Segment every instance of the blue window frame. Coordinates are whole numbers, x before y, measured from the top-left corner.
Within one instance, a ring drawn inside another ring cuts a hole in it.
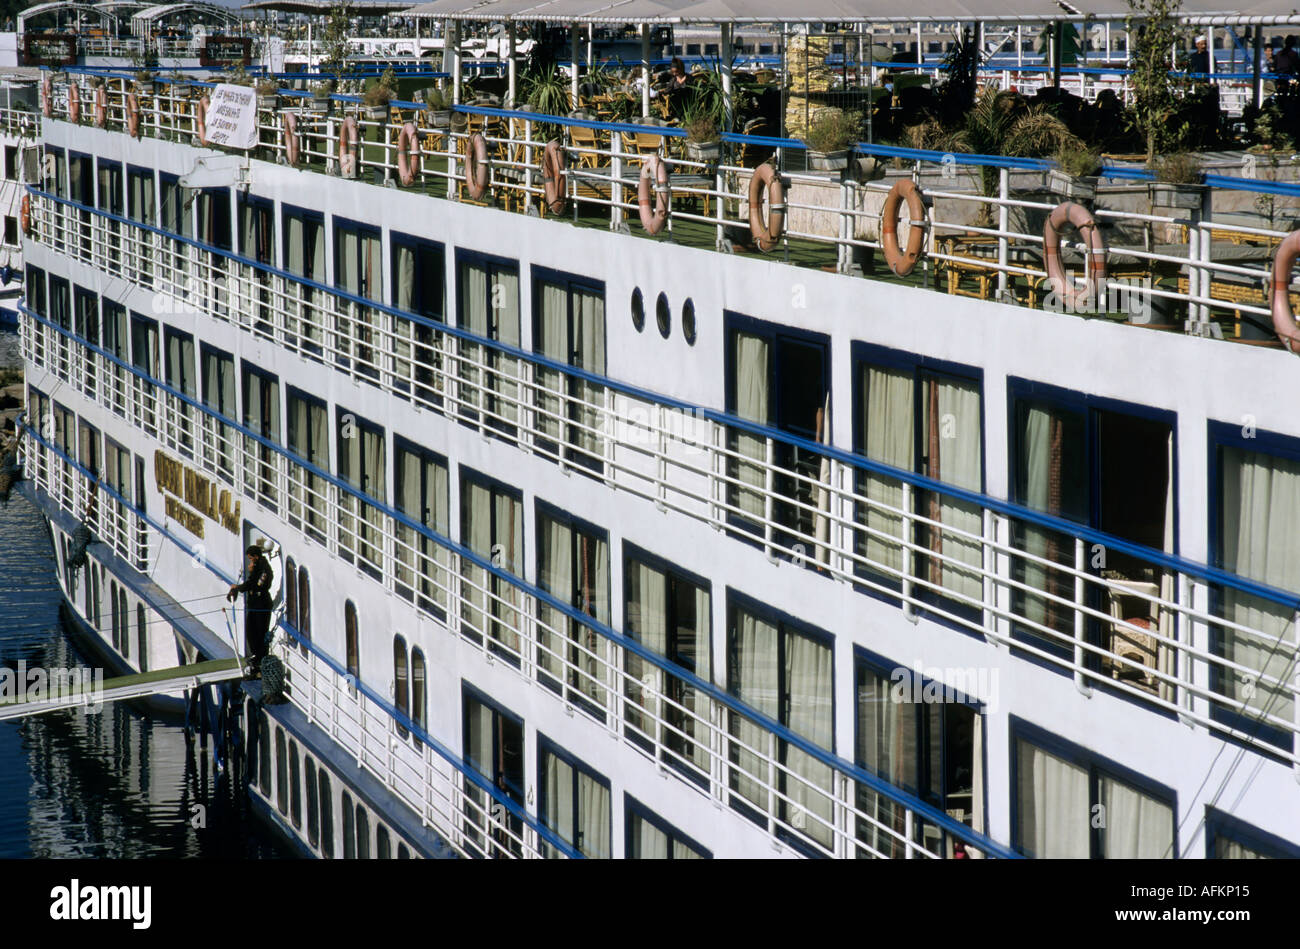
[[[516,348],[521,346],[519,266],[515,260],[459,249],[456,253],[456,326],[480,337]],[[519,387],[513,380],[518,377],[519,361],[495,348],[459,339],[458,397],[460,420],[488,434],[513,442],[518,420]]]
[[[1270,858],[1275,859],[1300,859],[1300,846],[1264,831],[1207,805],[1205,821],[1206,859]]]
[[[624,542],[624,630],[626,635],[706,682],[712,681],[712,592],[710,582],[632,544]],[[708,699],[688,683],[628,651],[625,660],[628,677],[625,692],[626,735],[652,753],[658,747],[659,758],[696,783],[706,786],[711,765],[707,735],[696,735],[696,718],[709,719]],[[642,687],[648,677],[653,680],[653,697]]]
[[[835,748],[834,709],[834,638],[828,633],[728,588],[727,691],[784,727],[830,752]],[[729,744],[731,806],[763,827],[774,817],[777,835],[805,853],[825,855],[833,848],[832,769],[782,738],[777,741],[777,762],[771,763],[746,749],[767,747],[766,729],[737,712],[728,712],[730,733],[738,742]],[[770,787],[780,792],[774,813],[767,813]]]
[[[1300,439],[1258,430],[1243,431],[1242,425],[1211,421],[1208,426],[1209,454],[1209,507],[1210,548],[1213,565],[1227,572],[1285,591],[1300,590],[1300,569],[1294,556],[1287,556],[1293,542],[1295,520],[1300,514]],[[1214,614],[1256,630],[1260,636],[1217,625],[1211,627],[1211,650],[1215,655],[1246,667],[1246,671],[1211,664],[1210,689],[1229,701],[1211,701],[1212,718],[1290,752],[1295,746],[1291,659],[1297,646],[1296,604],[1285,605],[1220,586],[1211,587],[1211,606]]]
[[[465,764],[476,771],[523,810],[525,806],[525,735],[523,719],[492,701],[483,693],[462,680],[463,704],[462,733]],[[522,821],[476,786],[466,781],[465,831],[470,843],[481,856],[521,856]]]
[[[449,498],[449,470],[446,457],[398,436],[394,436],[394,464],[395,508],[429,530],[444,537],[450,537]],[[395,528],[397,534],[395,588],[397,593],[441,620],[445,618],[449,555],[445,547],[424,534],[398,523]]]
[[[1012,848],[1033,857],[1114,858],[1174,858],[1179,856],[1176,820],[1178,809],[1174,790],[1012,715],[1010,720],[1012,809]]]
[[[233,250],[233,225],[230,192],[229,188],[209,188],[199,191],[195,203],[195,216],[198,240],[210,246],[229,251]],[[213,266],[223,270],[227,259],[216,254],[212,259]]]
[[[607,858],[612,856],[611,831],[611,794],[609,780],[543,735],[538,733],[538,778],[539,796],[538,815],[541,823],[587,858]],[[543,852],[548,856],[556,856],[556,850],[548,844],[543,844]]]
[[[127,199],[126,206],[127,216],[134,221],[150,225],[155,225],[155,186],[153,169],[136,166],[127,166]]]
[[[244,257],[272,267],[276,259],[275,244],[275,207],[272,199],[255,195],[240,193],[238,197],[240,254]]]
[[[334,216],[333,220],[334,246],[334,286],[358,297],[379,302],[383,300],[382,236],[380,228]],[[336,363],[341,367],[353,369],[359,378],[372,383],[380,377],[374,344],[375,329],[380,316],[368,306],[350,302],[347,306],[351,314],[351,325],[337,324],[344,330],[335,335]]]
[[[290,386],[286,388],[287,426],[286,424],[287,449],[307,464],[290,466],[288,516],[290,523],[303,529],[313,539],[322,544],[326,543],[327,525],[325,514],[327,486],[325,477],[330,471],[328,406],[324,400]]]
[[[46,274],[44,270],[30,263],[26,264],[26,273],[24,283],[27,307],[38,315],[44,317],[49,317],[47,298]]]
[[[283,270],[317,284],[324,285],[327,281],[325,216],[317,211],[281,204],[283,252]],[[324,315],[318,309],[321,291],[315,287],[296,282],[288,282],[285,289],[290,298],[286,305],[286,342],[290,347],[299,346],[307,358],[318,358],[322,351]]]
[[[160,198],[158,212],[158,226],[162,229],[181,236],[190,237],[190,210],[187,206],[185,190],[180,185],[178,175],[159,171],[158,174]]]
[[[390,283],[391,305],[402,311],[412,313],[440,323],[445,321],[445,250],[443,244],[390,231],[391,276]],[[402,317],[392,316],[396,355],[394,389],[400,395],[407,395],[414,384],[416,397],[421,403],[435,407],[441,407],[442,335],[426,325]]]
[[[1177,554],[1176,413],[1146,406],[1116,401],[1013,377],[1009,382],[1010,487],[1014,502],[1109,534],[1123,541]],[[1067,659],[1073,655],[1075,634],[1075,576],[1069,572],[1018,557],[1013,559],[1013,577],[1040,592],[1014,591],[1012,608],[1019,617],[1046,629],[1015,623],[1014,634],[1048,653]],[[1099,551],[1089,546],[1083,569],[1108,580],[1111,591],[1097,583],[1085,583],[1083,606],[1155,628],[1170,622],[1146,600],[1137,600],[1137,607],[1114,592],[1118,584],[1173,600],[1176,596],[1171,576],[1145,559],[1108,547]],[[1012,544],[1034,556],[1072,568],[1076,562],[1074,536],[1017,522],[1012,523]],[[1120,664],[1089,649],[1084,659],[1086,667],[1106,677],[1123,678],[1154,693],[1159,686],[1135,664]],[[1127,654],[1125,628],[1087,616],[1083,617],[1086,641],[1110,652]],[[1132,652],[1149,668],[1167,668],[1172,659],[1166,647]]]
[[[524,516],[521,491],[461,465],[460,469],[460,542],[469,550],[509,573],[523,577],[525,561]],[[517,631],[522,618],[516,608],[519,592],[512,584],[466,559],[461,562],[461,634],[479,644],[485,630],[493,641],[489,647],[514,665],[520,662],[520,644]]]
[[[855,645],[855,764],[982,833],[987,824],[984,709],[972,691],[996,689],[996,682],[980,681],[985,669],[962,670],[961,687],[926,676],[924,669],[904,667]],[[860,783],[856,785],[857,809],[868,816],[855,818],[859,857],[905,857],[905,809]],[[913,824],[913,841],[932,853],[951,858],[965,846],[935,826],[917,818]]]
[[[245,483],[254,489],[260,502],[275,512],[279,500],[276,479],[276,452],[273,445],[282,445],[280,391],[278,377],[245,360],[241,362],[242,372],[242,388],[243,424],[262,439],[244,436]]]
[[[100,338],[99,295],[93,291],[76,285],[73,292],[74,306],[74,333],[80,339],[93,346],[98,346]]]
[[[625,793],[625,859],[712,859],[712,852],[678,830],[631,795]]]
[[[975,492],[984,491],[983,371],[979,369],[855,341],[852,346],[853,376],[853,450],[870,460]],[[902,593],[906,575],[909,595],[924,602],[941,603],[945,613],[955,612],[972,623],[978,620],[982,598],[982,549],[979,543],[952,532],[983,535],[981,508],[940,493],[904,487],[903,481],[859,469],[855,471],[855,493],[888,508],[904,508],[904,496],[910,495],[910,511],[932,523],[914,521],[910,537],[903,537],[903,516],[867,503],[856,504],[855,519],[862,527],[855,536],[856,573],[872,580],[866,592],[896,604],[902,601],[881,593],[880,587]],[[903,546],[908,541],[939,556],[932,557]]]
[[[724,311],[725,343],[726,411],[743,419],[813,442],[830,443],[830,337],[763,321],[731,311]],[[829,476],[816,452],[733,428],[728,431],[728,447],[734,454],[728,458],[727,516],[735,537],[752,541],[763,539],[811,568],[817,566],[830,549],[816,540],[818,527],[828,513],[829,491],[819,500],[816,486]],[[769,515],[766,490],[775,495],[769,511],[773,526],[762,523]],[[769,455],[775,472],[764,467]]]
[[[384,429],[358,416],[341,406],[336,406],[336,440],[338,460],[338,477],[364,495],[382,504],[387,502],[387,458]],[[351,564],[355,553],[359,567],[379,580],[383,575],[383,517],[375,505],[360,500],[346,492],[339,492],[339,555]]]
[[[600,280],[534,266],[531,271],[533,312],[533,352],[600,377],[606,373],[605,284]],[[603,470],[602,439],[597,433],[601,426],[604,386],[573,374],[538,368],[536,376],[541,385],[534,400],[541,414],[537,423],[541,434],[536,443],[538,450],[559,460],[577,463],[578,469],[599,475]]]

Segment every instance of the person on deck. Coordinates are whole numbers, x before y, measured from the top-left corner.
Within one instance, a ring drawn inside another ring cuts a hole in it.
[[[253,545],[246,549],[246,566],[244,582],[230,587],[227,599],[233,603],[241,592],[245,594],[245,623],[246,657],[252,664],[254,678],[258,676],[262,659],[267,655],[269,645],[267,636],[272,611],[271,588],[273,572],[260,547]]]
[[[1198,35],[1195,40],[1195,51],[1189,56],[1188,71],[1193,74],[1209,74],[1209,54],[1207,48],[1207,39],[1205,35]]]

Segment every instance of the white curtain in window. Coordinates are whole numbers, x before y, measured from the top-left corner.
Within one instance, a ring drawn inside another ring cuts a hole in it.
[[[738,608],[735,612],[736,692],[739,699],[774,719],[780,718],[778,651],[778,629],[775,625],[758,618]],[[733,785],[740,794],[762,810],[767,809],[767,793],[763,786],[775,782],[775,776],[767,764],[752,752],[736,747],[732,752],[736,767],[733,777]],[[739,716],[734,716],[732,733],[748,747],[767,754],[768,748],[767,731]],[[763,780],[761,786],[750,775]]]
[[[1061,458],[1053,459],[1052,429],[1053,425],[1052,415],[1048,410],[1031,406],[1027,411],[1023,450],[1027,472],[1024,501],[1027,507],[1041,511],[1050,511],[1050,482],[1054,466],[1059,467]],[[1026,552],[1037,557],[1047,557],[1049,550],[1049,539],[1047,533],[1031,527],[1025,527],[1023,546]],[[1026,593],[1022,612],[1029,621],[1040,624],[1047,624],[1049,617],[1048,604],[1039,597]],[[1029,587],[1046,590],[1048,569],[1038,563],[1026,561],[1024,565],[1024,580]]]
[[[605,368],[605,319],[603,295],[583,290],[575,290],[573,294],[574,332],[577,351],[573,363],[588,371],[603,375]],[[591,455],[599,458],[602,453],[601,440],[597,433],[600,429],[603,415],[603,386],[581,379],[577,387],[582,403],[578,416],[582,427],[577,430],[574,440],[575,445]]]
[[[542,586],[556,599],[563,603],[572,603],[574,595],[572,532],[566,523],[543,516],[539,557],[539,578]],[[547,606],[542,606],[539,612],[542,623],[539,627],[539,666],[558,679],[563,679],[561,672],[564,654],[564,633],[570,621],[566,616]]]
[[[396,499],[398,508],[411,519],[419,522],[423,521],[425,502],[421,491],[422,473],[422,463],[419,455],[412,451],[399,450],[398,457],[400,491]],[[395,525],[398,542],[395,548],[396,556],[396,577],[399,584],[411,591],[415,591],[414,570],[421,549],[420,536],[414,530],[399,522]]]
[[[508,271],[499,271],[494,274],[497,288],[492,311],[493,337],[503,343],[516,347],[521,344],[518,287],[518,274]],[[520,396],[517,381],[519,373],[519,360],[515,357],[505,356],[497,352],[491,358],[497,368],[489,386],[501,397],[493,400],[492,410],[497,422],[515,426],[518,422],[519,413],[518,400]]]
[[[770,349],[768,341],[755,335],[735,333],[736,412],[744,420],[765,424],[769,422],[769,383]],[[760,464],[753,464],[745,460],[736,460],[732,477],[741,485],[735,489],[735,503],[743,514],[761,518],[765,513],[765,500],[762,492],[766,482],[765,471],[761,463],[765,462],[767,439],[748,433],[736,431],[734,435],[735,449],[742,459],[749,459]]]
[[[832,713],[832,653],[830,647],[797,633],[788,633],[785,645],[786,684],[789,695],[787,727],[823,748],[831,749],[833,720]],[[832,777],[831,768],[791,745],[786,750],[786,764],[791,774],[785,781],[786,794],[790,801],[787,816],[789,823],[823,845],[830,846],[832,842],[832,803],[829,795]]]
[[[501,567],[513,574],[522,574],[523,542],[523,528],[522,505],[513,497],[504,493],[497,493],[494,498],[495,516],[494,534],[492,540],[493,546],[501,550]],[[516,631],[519,626],[519,616],[514,608],[517,604],[518,592],[517,587],[493,576],[492,588],[496,598],[493,605],[493,613],[500,621],[493,625],[493,636],[505,645],[513,656],[519,653],[519,638]]]
[[[639,562],[633,561],[629,565],[628,583],[629,587],[626,622],[635,639],[656,653],[663,655],[667,652],[666,578],[663,573]],[[652,716],[659,715],[659,701],[655,698],[663,689],[663,674],[659,667],[629,653],[628,658],[628,670],[635,681],[629,685],[632,701]],[[652,741],[655,737],[655,730],[650,719],[638,713],[635,708],[629,708],[629,717]]]
[[[1021,739],[1018,743],[1018,774],[1017,803],[1021,846],[1028,855],[1040,858],[1089,858],[1090,852],[1089,773]]]
[[[647,821],[635,815],[631,818],[635,821],[634,840],[637,846],[637,858],[642,859],[666,859],[668,855],[669,839],[666,834]]]
[[[566,762],[547,751],[543,751],[543,763],[545,802],[543,821],[558,837],[571,844],[575,842],[573,805],[574,783],[573,769]]]
[[[982,462],[981,445],[980,390],[975,382],[948,380],[934,380],[937,412],[925,414],[924,437],[928,445],[938,445],[938,462],[931,458],[930,475],[947,484],[977,492],[981,489]],[[943,587],[979,601],[983,599],[983,582],[977,570],[982,566],[982,547],[978,541],[943,532],[938,539],[938,551],[944,558],[939,575],[930,578],[942,583]],[[941,495],[936,510],[930,513],[945,526],[978,536],[982,535],[982,514],[978,506]],[[937,424],[937,434],[930,429]]]
[[[1234,448],[1223,449],[1223,567],[1228,571],[1286,591],[1300,589],[1300,544],[1295,543],[1296,529],[1300,522],[1300,462]],[[1224,617],[1260,632],[1263,636],[1223,629],[1223,651],[1225,658],[1245,666],[1251,673],[1236,670],[1224,671],[1225,694],[1246,704],[1252,717],[1265,713],[1288,723],[1295,721],[1295,705],[1290,686],[1296,674],[1292,661],[1298,639],[1293,609],[1229,590],[1224,590]],[[1260,675],[1282,680],[1280,687],[1264,682]]]
[[[491,558],[492,535],[491,530],[492,500],[491,491],[475,482],[465,481],[462,496],[462,504],[467,505],[468,516],[465,523],[469,535],[462,538],[462,542],[473,552],[484,558]],[[462,609],[463,620],[476,632],[482,634],[485,629],[483,611],[486,595],[482,588],[486,583],[488,572],[466,560],[463,571],[467,581],[461,589],[465,605]]]
[[[865,454],[871,460],[909,471],[914,471],[914,412],[913,379],[911,374],[896,370],[868,368],[865,387]],[[871,504],[866,508],[865,526],[876,534],[865,534],[864,554],[873,566],[880,566],[892,571],[902,569],[902,547],[884,537],[902,537],[902,515],[880,509],[879,504],[895,510],[903,506],[903,484],[896,479],[864,472],[866,495]]]
[[[1173,853],[1173,811],[1167,804],[1143,794],[1123,783],[1102,775],[1099,779],[1100,802],[1103,808],[1103,857],[1110,859],[1171,859],[1177,855]]]
[[[570,362],[568,327],[567,319],[568,295],[564,287],[544,283],[541,288],[540,311],[541,337],[535,344],[543,355],[563,363]],[[538,407],[541,413],[538,419],[538,429],[552,440],[560,440],[566,414],[562,397],[565,391],[565,376],[557,370],[538,369],[538,379],[550,394],[539,394]]]
[[[597,859],[606,859],[610,857],[610,815],[611,809],[609,788],[580,771],[578,777],[578,792],[580,816],[581,850],[586,857]]]

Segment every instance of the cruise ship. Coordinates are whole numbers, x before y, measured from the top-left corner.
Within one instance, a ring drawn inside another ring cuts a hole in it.
[[[21,332],[28,403],[17,435],[25,490],[51,525],[68,616],[121,680],[154,675],[156,700],[234,725],[255,805],[302,853],[324,858],[1197,858],[1299,856],[1300,369],[1291,274],[1300,191],[1289,160],[1242,150],[1205,151],[1195,182],[1156,181],[1140,161],[1110,155],[1096,178],[1068,176],[1051,159],[880,144],[908,83],[872,64],[828,61],[827,31],[907,36],[904,18],[864,0],[793,5],[669,0],[438,0],[401,13],[447,38],[447,61],[419,92],[306,86],[299,75],[253,89],[216,70],[170,73],[74,64],[45,77],[35,180],[27,182]],[[663,26],[715,33],[722,122],[713,144],[672,119],[672,86],[594,84],[584,39],[616,18],[638,39],[647,71],[665,67],[650,39]],[[270,560],[283,700],[241,670],[203,681],[197,671],[244,655],[245,608],[225,602],[253,544]],[[579,110],[544,111],[525,92],[514,44],[536,23],[571,31],[571,59],[556,88]],[[457,44],[499,24],[509,40],[497,86],[466,71]],[[825,110],[871,102],[874,134],[813,152]],[[1277,16],[1220,11],[1200,0],[1177,15],[1222,43]],[[964,21],[1052,23],[1056,4],[964,2]],[[1062,66],[1055,51],[1044,75],[1103,103],[1128,82]],[[770,21],[777,67],[733,69],[737,30],[757,46],[758,21]],[[1223,76],[1248,99],[1268,95],[1257,51],[1254,76]],[[1101,0],[1074,15],[1121,25],[1128,6]],[[1001,66],[980,75],[987,96],[1022,79]],[[956,16],[906,12],[940,35]],[[748,114],[741,103],[778,102],[774,117]]]

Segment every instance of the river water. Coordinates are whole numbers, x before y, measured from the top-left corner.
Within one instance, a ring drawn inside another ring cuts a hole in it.
[[[250,812],[239,784],[213,768],[211,752],[187,741],[183,727],[152,719],[125,703],[109,703],[94,715],[68,710],[20,720],[0,721],[0,859],[36,857],[275,857],[289,855],[279,838]],[[0,665],[15,669],[19,662],[54,670],[90,666],[61,626],[53,550],[40,513],[15,490],[8,506],[0,509]],[[0,332],[0,367],[18,364],[16,334]]]

